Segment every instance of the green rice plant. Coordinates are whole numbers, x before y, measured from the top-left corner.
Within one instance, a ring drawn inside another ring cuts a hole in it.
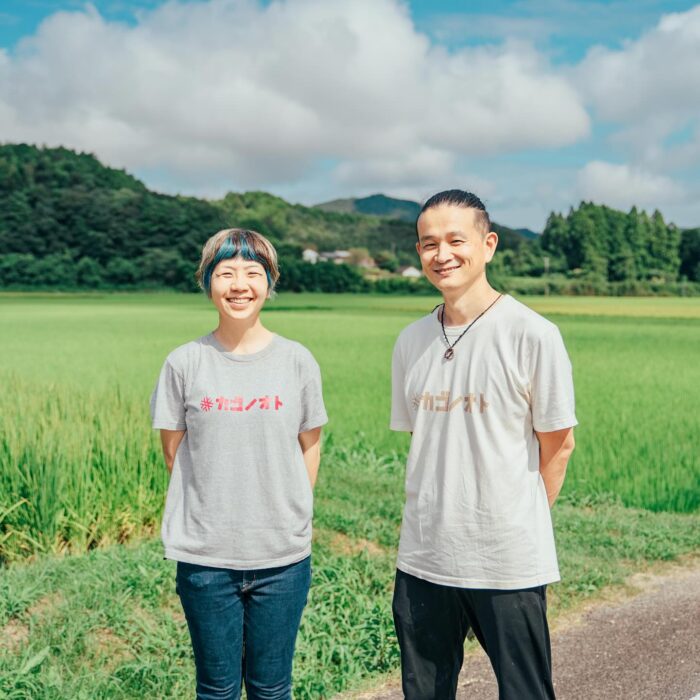
[[[696,512],[700,507],[700,460],[696,446],[699,427],[693,387],[700,386],[700,363],[695,359],[700,345],[700,322],[696,320],[648,318],[642,323],[632,318],[556,317],[571,353],[574,368],[579,426],[576,431],[577,447],[570,464],[564,495],[573,499],[603,494],[620,499],[623,504],[659,511]]]
[[[13,377],[5,377],[0,404],[0,559],[42,552],[83,551],[108,543],[125,541],[133,535],[152,531],[159,521],[167,479],[158,447],[144,427],[145,410],[133,402],[124,399],[118,391],[106,396],[69,388],[35,384]]]
[[[44,552],[80,551],[150,533],[157,529],[168,480],[157,439],[149,428],[148,399],[164,357],[174,347],[215,327],[216,315],[207,300],[194,295],[146,294],[89,296],[13,295],[0,296],[0,387],[0,559],[7,560]],[[700,508],[700,464],[694,444],[698,431],[693,387],[700,385],[700,366],[695,359],[700,339],[700,299],[536,299],[560,326],[573,361],[577,395],[577,443],[562,497],[574,503],[605,499],[647,509],[695,512]],[[410,438],[389,431],[391,349],[400,329],[433,307],[434,298],[307,295],[282,295],[270,302],[264,315],[267,326],[310,347],[321,365],[329,422],[317,494],[316,513],[318,526],[390,547],[396,543],[403,498],[403,464]],[[333,462],[353,465],[329,478]]]

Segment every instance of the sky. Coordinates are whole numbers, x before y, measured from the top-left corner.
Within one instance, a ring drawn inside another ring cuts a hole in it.
[[[157,191],[216,198],[230,191],[264,190],[303,204],[378,193],[421,201],[441,189],[457,187],[478,193],[498,223],[541,231],[551,210],[564,212],[584,199],[618,208],[660,209],[666,219],[684,227],[700,226],[700,4],[678,0],[473,0],[93,0],[0,0],[0,142],[64,146],[93,153],[109,166],[124,168]]]

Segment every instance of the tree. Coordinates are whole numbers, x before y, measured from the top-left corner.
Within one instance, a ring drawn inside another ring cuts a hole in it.
[[[399,266],[399,261],[395,254],[387,250],[382,250],[374,255],[374,259],[377,266],[381,269],[391,272],[395,272]]]
[[[349,251],[350,255],[347,262],[352,265],[361,265],[371,259],[370,254],[368,249],[363,247],[358,247],[356,248],[350,248]]]
[[[83,257],[77,263],[75,267],[77,283],[81,287],[93,289],[99,289],[103,284],[102,268],[96,261],[89,257]]]
[[[700,281],[700,228],[694,229],[685,229],[682,233],[680,248],[680,274],[692,281]]]
[[[552,212],[548,218],[540,240],[543,251],[554,257],[563,258],[567,257],[569,231],[567,222],[561,214]]]
[[[139,277],[139,272],[136,266],[132,261],[117,257],[110,260],[107,264],[105,270],[105,278],[108,283],[115,286],[127,286],[132,285],[138,281]]]
[[[33,255],[27,254],[11,253],[4,255],[0,255],[0,287],[24,286],[31,283],[31,271],[37,259]]]
[[[163,249],[155,248],[147,251],[136,261],[141,272],[141,279],[148,282],[153,286],[160,287],[169,287],[185,291],[195,291],[197,287],[194,278],[196,265],[183,260],[177,251],[170,249]]]

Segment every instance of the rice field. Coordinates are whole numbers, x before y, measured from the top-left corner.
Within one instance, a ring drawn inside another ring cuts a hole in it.
[[[148,425],[147,401],[162,361],[170,349],[213,328],[217,317],[207,300],[197,296],[166,294],[85,296],[9,295],[0,296],[0,383],[0,556],[10,559],[38,552],[88,549],[108,542],[122,542],[157,525],[166,479],[157,442]],[[576,449],[563,494],[571,500],[615,498],[625,505],[659,511],[694,512],[700,508],[700,467],[696,447],[699,435],[694,387],[700,386],[700,301],[693,299],[539,299],[530,302],[560,325],[574,365],[579,423]],[[405,454],[408,436],[388,431],[391,350],[398,330],[434,306],[433,298],[314,295],[282,295],[269,304],[264,320],[271,329],[305,343],[322,366],[330,422],[325,434],[338,449],[360,444],[384,455]]]
[[[182,697],[192,688],[190,652],[172,583],[172,562],[161,561],[159,544],[154,541],[168,479],[156,437],[149,428],[148,399],[164,356],[174,347],[214,328],[216,313],[204,298],[174,294],[81,296],[0,294],[0,626],[7,641],[0,640],[0,697],[23,699]],[[550,593],[556,611],[617,582],[643,563],[700,549],[700,466],[696,452],[699,434],[695,394],[700,383],[700,299],[524,299],[560,326],[574,365],[578,414],[577,445],[561,501],[554,510],[563,579]],[[314,584],[302,627],[295,667],[295,698],[325,698],[397,668],[398,660],[389,607],[402,503],[403,461],[409,438],[388,431],[390,353],[398,331],[440,301],[432,298],[316,295],[280,295],[264,312],[267,327],[307,344],[322,366],[329,417],[315,507]]]

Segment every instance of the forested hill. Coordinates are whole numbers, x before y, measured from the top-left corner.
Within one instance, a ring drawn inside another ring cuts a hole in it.
[[[357,213],[395,218],[414,223],[422,206],[415,201],[392,198],[381,194],[376,194],[365,197],[338,199],[316,205],[316,207],[324,211],[348,213]]]
[[[73,287],[97,287],[104,283],[117,286],[144,282],[159,286],[182,286],[183,275],[191,275],[191,260],[196,259],[207,233],[221,227],[224,222],[221,210],[209,203],[191,198],[165,196],[152,193],[139,181],[123,171],[104,167],[92,156],[61,148],[47,149],[24,145],[0,146],[0,286]]]
[[[126,172],[105,167],[95,157],[61,148],[52,149],[23,145],[0,145],[0,287],[99,287],[168,286],[183,289],[193,288],[192,277],[204,241],[215,231],[228,226],[251,227],[269,236],[286,257],[300,258],[302,246],[314,244],[321,250],[354,247],[394,250],[399,257],[415,261],[413,227],[407,223],[362,216],[330,214],[314,209],[293,205],[265,193],[230,194],[218,202],[153,193]]]
[[[150,285],[191,288],[192,271],[206,238],[218,229],[233,226],[253,228],[270,237],[286,260],[300,258],[302,247],[312,246],[320,250],[366,248],[371,255],[394,259],[397,265],[416,264],[414,223],[376,216],[325,212],[316,208],[290,204],[279,198],[263,192],[230,193],[221,201],[207,201],[189,197],[161,195],[150,191],[138,180],[123,171],[103,166],[95,157],[62,148],[40,148],[23,144],[0,146],[0,287],[50,285],[58,280],[67,287]],[[516,239],[502,242],[505,248],[517,246],[524,240],[515,233]]]
[[[567,216],[554,213],[550,215],[540,241],[540,249],[551,258],[551,269],[595,281],[632,285],[646,282],[673,283],[679,280],[700,281],[700,229],[680,229],[672,223],[666,223],[658,210],[650,215],[633,207],[628,214],[605,206],[584,202],[575,210],[571,210]]]
[[[414,222],[396,218],[324,211],[318,208],[291,204],[264,192],[231,193],[218,202],[154,193],[125,171],[104,167],[95,157],[61,148],[52,149],[23,145],[0,145],[0,288],[119,288],[164,287],[193,290],[193,274],[204,240],[215,231],[230,226],[253,228],[268,236],[280,250],[283,289],[341,291],[368,289],[368,283],[351,266],[326,264],[312,266],[301,261],[301,249],[311,245],[319,250],[356,249],[358,258],[368,251],[388,271],[399,265],[416,264]],[[700,281],[700,229],[681,231],[656,212],[650,216],[635,209],[626,213],[584,202],[566,216],[552,213],[542,235],[530,240],[514,230],[494,224],[500,238],[499,252],[490,268],[500,279],[542,276],[545,268],[559,276],[561,292],[638,293],[661,291],[659,285],[674,285],[680,280]],[[372,205],[386,208],[393,201],[383,196]]]
[[[314,207],[327,212],[362,214],[400,220],[410,223],[413,227],[422,206],[415,201],[398,199],[380,194],[376,194],[361,198],[354,198],[338,199],[316,205]],[[492,221],[492,227],[499,235],[500,250],[517,248],[527,240],[538,238],[538,234],[526,228],[514,229]]]

